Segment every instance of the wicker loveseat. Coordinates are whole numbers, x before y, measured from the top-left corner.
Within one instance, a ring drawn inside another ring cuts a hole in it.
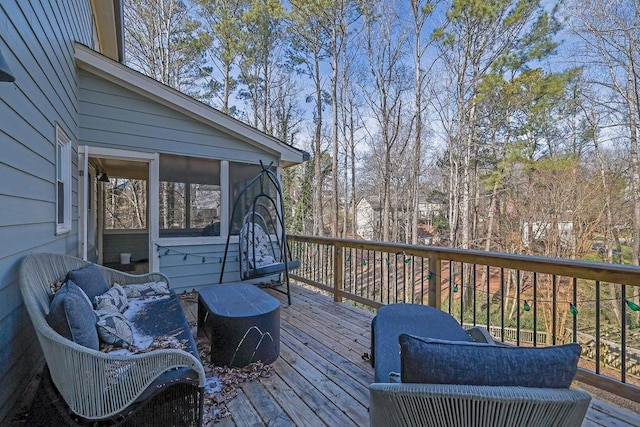
[[[465,331],[452,316],[435,308],[411,304],[393,304],[380,308],[372,326],[372,357],[376,370],[376,383],[370,385],[370,426],[403,426],[492,427],[497,426],[566,427],[582,425],[591,398],[586,392],[569,388],[575,374],[580,352],[578,344],[531,348],[508,346],[496,343],[485,333]]]
[[[51,327],[47,320],[53,295],[52,284],[64,279],[69,271],[80,269],[90,264],[78,258],[56,254],[33,254],[24,259],[20,268],[20,289],[46,361],[45,375],[50,375],[50,381],[65,402],[69,417],[62,416],[63,423],[125,425],[201,425],[205,374],[178,298],[172,291],[161,300],[157,307],[145,314],[150,330],[161,331],[188,342],[187,351],[179,349],[158,349],[139,354],[112,354],[88,348],[62,336]],[[117,283],[124,285],[165,281],[169,283],[165,275],[156,273],[141,275],[133,275],[98,266],[107,284]]]

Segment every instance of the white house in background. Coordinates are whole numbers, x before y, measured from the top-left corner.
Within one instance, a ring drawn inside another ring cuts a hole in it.
[[[525,245],[528,245],[536,241],[546,240],[552,228],[552,224],[548,222],[536,221],[534,222],[524,222],[522,228],[522,240]],[[573,221],[561,221],[556,223],[558,237],[561,243],[565,245],[570,245],[574,243],[573,230]]]
[[[383,207],[378,197],[364,197],[356,204],[356,231],[359,236],[367,240],[382,240],[382,223]],[[428,230],[430,230],[433,224],[433,218],[442,211],[444,205],[437,203],[425,202],[421,202],[418,207],[419,211],[419,221],[421,226],[423,242],[428,245],[432,243]],[[392,223],[396,223],[396,216],[399,223],[402,222],[407,214],[403,207],[392,207],[390,217]]]
[[[379,203],[373,204],[366,198],[361,198],[356,207],[356,233],[362,238],[368,240],[374,240],[376,236],[376,231],[380,231],[381,223]]]
[[[259,163],[272,164],[276,170],[303,162],[309,155],[123,65],[123,18],[121,0],[1,0],[0,5],[0,53],[15,81],[0,81],[0,177],[0,243],[0,376],[0,426],[8,423],[7,416],[19,401],[31,379],[42,369],[44,361],[18,288],[18,267],[27,254],[42,252],[67,254],[102,263],[117,262],[119,253],[131,253],[134,259],[148,259],[150,270],[168,274],[175,289],[192,289],[218,282],[222,255],[230,228],[230,205],[246,181],[260,170]],[[111,178],[144,182],[148,196],[140,217],[144,225],[131,230],[105,225],[105,174]],[[160,188],[170,182],[184,191],[184,211],[218,218],[218,227],[209,233],[185,216],[169,228],[161,220]],[[237,262],[224,270],[227,281],[239,279]]]

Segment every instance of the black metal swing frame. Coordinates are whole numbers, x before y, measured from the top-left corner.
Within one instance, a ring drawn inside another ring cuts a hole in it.
[[[242,223],[239,233],[239,266],[241,280],[249,280],[257,278],[283,274],[286,290],[274,289],[287,295],[288,304],[291,304],[289,271],[300,266],[300,261],[292,259],[286,236],[284,217],[284,209],[282,188],[278,177],[271,169],[273,162],[266,166],[260,161],[261,171],[246,184],[235,199],[230,219],[230,226],[236,217],[240,203],[253,187],[258,190],[253,197],[248,211],[242,216]],[[257,236],[262,236],[264,241],[265,234],[268,241],[269,252],[275,262],[265,265],[258,265],[256,256],[258,241]],[[227,236],[219,283],[222,283],[230,244],[231,230],[231,225]],[[270,187],[275,190],[275,194],[269,191]]]

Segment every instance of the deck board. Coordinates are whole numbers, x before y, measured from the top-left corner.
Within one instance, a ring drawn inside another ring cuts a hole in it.
[[[369,420],[368,407],[369,398],[368,385],[373,382],[374,372],[370,364],[362,356],[370,351],[370,323],[374,314],[348,304],[335,303],[330,296],[296,285],[291,285],[292,305],[286,305],[286,296],[277,292],[267,290],[282,302],[281,317],[281,356],[273,363],[274,375],[241,385],[236,398],[227,405],[232,415],[218,425],[254,426],[259,425],[282,426],[366,426]],[[640,415],[614,407],[594,398],[582,427],[640,425]],[[195,314],[192,307],[186,307],[188,312]]]

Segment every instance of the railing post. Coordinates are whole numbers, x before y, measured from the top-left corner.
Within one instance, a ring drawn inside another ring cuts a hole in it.
[[[441,261],[439,256],[434,254],[429,256],[428,263],[429,267],[428,278],[428,305],[440,309],[441,307]]]
[[[335,302],[342,302],[343,298],[342,299],[343,277],[344,269],[343,260],[343,247],[336,245],[335,248],[333,262],[333,268],[334,272],[333,277],[334,299]]]

